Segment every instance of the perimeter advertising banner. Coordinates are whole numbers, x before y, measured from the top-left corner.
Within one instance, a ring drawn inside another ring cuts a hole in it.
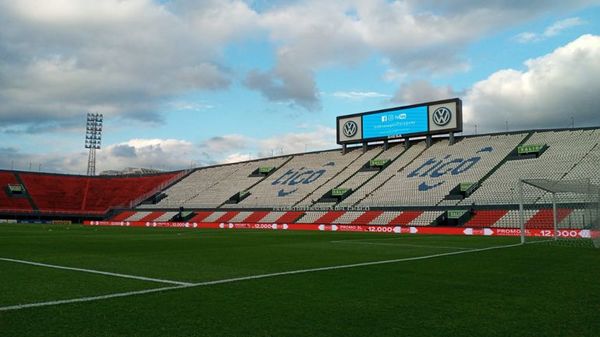
[[[391,139],[438,134],[462,131],[462,103],[459,98],[445,100],[367,112],[337,117],[337,144],[344,144],[358,143]]]
[[[359,232],[382,233],[436,235],[494,236],[520,236],[520,230],[516,228],[486,228],[452,227],[421,226],[387,225],[317,224],[287,224],[265,223],[222,223],[170,222],[118,221],[85,221],[83,225],[96,226],[142,227],[159,228],[178,228],[201,229],[249,229],[272,230],[309,231]],[[600,233],[586,229],[562,229],[558,231],[558,236],[564,238],[581,238],[585,239],[596,238]],[[551,238],[555,235],[552,230],[546,229],[526,229],[526,237],[546,237]]]

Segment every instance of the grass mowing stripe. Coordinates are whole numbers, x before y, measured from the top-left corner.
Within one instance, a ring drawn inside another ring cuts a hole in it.
[[[4,261],[17,263],[50,268],[66,270],[98,274],[109,276],[125,278],[154,282],[170,284],[173,284],[181,286],[191,285],[192,283],[161,279],[139,276],[124,274],[103,271],[88,269],[55,265],[22,260],[7,258],[0,258],[0,261]]]
[[[377,265],[423,260],[442,257],[470,253],[521,246],[522,243],[508,245],[496,246],[466,250],[420,256],[387,260],[358,263],[334,266],[321,267],[255,275],[233,278],[195,283],[190,283],[177,286],[157,288],[144,290],[119,293],[97,296],[63,300],[25,304],[4,307],[0,307],[0,311],[4,311],[19,310],[29,308],[83,302],[88,302],[107,299],[140,295],[158,292],[196,287],[214,285],[267,278],[308,273],[323,271],[335,270]]]

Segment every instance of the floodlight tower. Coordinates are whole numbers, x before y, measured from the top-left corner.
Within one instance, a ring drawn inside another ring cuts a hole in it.
[[[88,113],[87,116],[86,127],[85,148],[89,149],[87,172],[87,176],[95,176],[96,153],[96,149],[100,149],[101,143],[102,129],[103,119],[103,115],[98,113]]]

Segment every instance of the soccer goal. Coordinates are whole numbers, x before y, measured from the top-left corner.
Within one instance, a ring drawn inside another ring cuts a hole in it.
[[[544,240],[551,240],[563,243],[579,245],[593,245],[600,249],[600,224],[599,220],[600,202],[600,186],[592,184],[589,179],[577,180],[525,179],[520,179],[519,184],[519,218],[521,233],[521,242]]]

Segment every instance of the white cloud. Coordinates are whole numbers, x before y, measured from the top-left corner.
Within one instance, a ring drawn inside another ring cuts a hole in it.
[[[386,98],[391,96],[389,95],[372,91],[338,91],[333,93],[332,92],[332,96],[339,98],[353,100],[360,100],[372,98]]]
[[[233,163],[251,160],[256,158],[253,157],[251,153],[234,153],[227,155],[227,157],[220,162],[224,164],[230,163]]]
[[[539,35],[535,33],[529,32],[522,32],[515,36],[515,40],[520,43],[527,43],[537,41],[540,39]]]
[[[223,50],[228,44],[256,31],[256,13],[240,0],[195,2],[170,2],[164,5],[148,0],[132,0],[80,1],[74,0],[40,1],[30,0],[16,1],[0,0],[0,102],[0,123],[6,128],[22,128],[33,125],[63,125],[71,122],[87,111],[101,112],[108,116],[155,122],[162,119],[162,108],[165,101],[192,90],[212,90],[226,88],[232,80],[233,75],[221,62]]]
[[[587,23],[585,21],[577,17],[573,17],[554,22],[553,24],[545,28],[544,32],[540,34],[531,32],[525,32],[518,34],[515,38],[518,42],[523,43],[527,43],[541,41],[551,37],[553,37],[570,28],[582,25]]]
[[[433,86],[430,82],[423,80],[418,80],[402,84],[392,99],[393,102],[405,104],[415,104],[413,103],[432,101],[446,99],[459,96],[459,93],[453,90],[451,86]]]
[[[207,103],[201,102],[174,101],[176,102],[174,102],[168,103],[170,107],[178,111],[202,111],[211,109],[215,108],[215,106]]]
[[[527,69],[523,71],[508,69],[497,71],[486,79],[475,84],[469,91],[465,98],[464,116],[466,123],[477,124],[481,130],[499,130],[507,120],[512,129],[519,129],[549,127],[568,127],[573,116],[577,125],[600,125],[600,114],[598,110],[600,100],[600,36],[584,35],[542,57],[525,61]]]
[[[467,44],[490,32],[510,26],[552,11],[578,8],[594,1],[585,0],[565,2],[556,0],[519,2],[462,0],[445,4],[438,1],[393,1],[377,0],[327,1],[308,0],[294,2],[269,9],[260,15],[259,24],[267,31],[278,48],[275,66],[269,70],[252,70],[247,76],[245,83],[250,89],[258,91],[271,101],[286,102],[312,110],[320,109],[320,100],[315,80],[315,72],[332,65],[352,67],[374,54],[390,61],[390,69],[382,76],[387,80],[393,81],[406,74],[464,71],[470,68],[468,62],[462,58],[461,52]]]
[[[164,169],[175,169],[189,167],[192,160],[199,155],[198,148],[188,141],[175,139],[132,139],[127,142],[111,145],[102,150],[97,153],[98,171],[109,169],[121,169],[125,167],[150,167]]]
[[[191,167],[236,162],[278,155],[335,148],[335,129],[319,126],[312,126],[313,131],[288,133],[265,138],[254,138],[234,134],[210,138],[199,144],[195,144],[187,140],[173,139],[132,139],[125,142],[107,145],[97,152],[97,161],[96,172],[107,170],[118,170],[128,167],[134,167],[155,168],[165,170],[185,169]],[[0,147],[0,168],[8,169],[13,167],[18,170],[28,170],[31,162],[31,169],[37,170],[41,164],[42,171],[81,174],[86,173],[88,153],[84,151],[72,152],[68,153],[55,151],[42,154],[27,153],[13,147]]]
[[[300,132],[295,132],[278,135],[265,139],[261,139],[257,140],[260,157],[270,156],[272,152],[275,153],[283,153],[287,154],[292,153],[301,153],[307,151],[312,151],[328,149],[338,147],[335,143],[336,135],[336,129],[322,126],[313,127],[314,131]]]
[[[205,152],[212,155],[221,153],[225,153],[233,151],[238,151],[246,148],[248,144],[252,142],[252,140],[245,136],[237,134],[230,134],[228,135],[218,136],[212,137],[202,142],[200,146]]]
[[[407,73],[403,73],[396,69],[392,67],[393,68],[388,68],[385,72],[382,77],[386,82],[397,82],[403,80],[407,77]]]
[[[203,164],[201,150],[189,141],[174,139],[132,139],[126,142],[108,145],[97,151],[97,157],[96,172],[113,169],[118,170],[128,167],[134,167],[155,168],[165,170],[172,170],[188,168],[192,165]],[[0,148],[0,167],[7,168],[13,167],[19,170],[29,170],[29,163],[32,163],[32,169],[37,170],[41,164],[42,171],[59,172],[63,173],[84,174],[87,170],[87,163],[88,153],[84,151],[73,152],[69,153],[53,151],[42,154],[25,153],[15,148]]]
[[[550,26],[546,28],[543,34],[546,37],[550,37],[555,36],[567,29],[573,27],[582,25],[587,23],[581,19],[577,17],[573,17],[562,20],[556,22]]]

